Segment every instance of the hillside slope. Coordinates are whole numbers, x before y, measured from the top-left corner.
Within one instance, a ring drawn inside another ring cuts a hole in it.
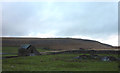
[[[71,49],[78,49],[82,48],[87,49],[109,49],[113,48],[113,46],[101,43],[97,41],[83,39],[79,39],[67,38],[12,38],[8,37],[10,38],[6,37],[3,37],[2,40],[2,44],[3,48],[5,46],[20,46],[22,44],[31,44],[35,46],[36,47],[48,48],[53,49],[62,49],[66,50]]]

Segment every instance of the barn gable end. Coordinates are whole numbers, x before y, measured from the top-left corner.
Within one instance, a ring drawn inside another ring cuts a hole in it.
[[[41,55],[36,49],[33,45],[29,44],[23,44],[25,45],[21,45],[21,46],[18,50],[18,56],[30,56]]]

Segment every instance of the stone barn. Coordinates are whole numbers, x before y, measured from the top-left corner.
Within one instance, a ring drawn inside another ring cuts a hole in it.
[[[18,50],[18,56],[30,56],[41,55],[36,49],[33,45],[27,44],[23,44],[25,45],[21,45],[21,46]]]

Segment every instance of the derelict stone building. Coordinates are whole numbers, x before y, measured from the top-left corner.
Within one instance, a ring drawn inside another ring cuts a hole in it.
[[[36,49],[33,45],[27,44],[25,44],[21,46],[18,50],[18,56],[30,56],[41,55]]]

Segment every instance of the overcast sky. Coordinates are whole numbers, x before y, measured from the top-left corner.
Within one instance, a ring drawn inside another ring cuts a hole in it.
[[[74,38],[78,38],[95,40],[112,45],[118,45],[118,3],[116,2],[41,2],[37,3],[33,2],[9,2],[7,3],[3,3],[2,8],[3,9],[2,12],[2,36],[10,36],[30,37],[34,37],[49,38],[60,37],[64,38],[65,37]]]

